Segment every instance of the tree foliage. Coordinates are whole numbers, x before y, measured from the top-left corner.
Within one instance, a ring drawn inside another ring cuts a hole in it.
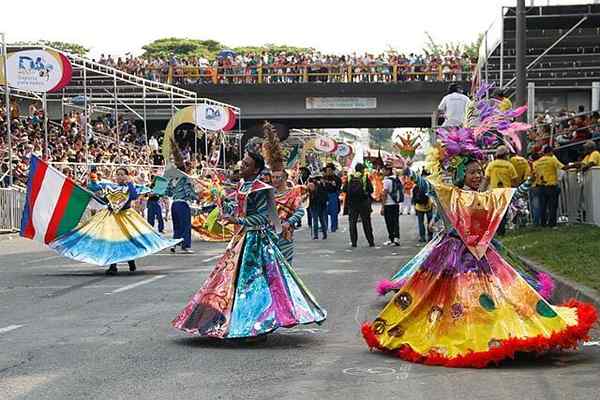
[[[148,58],[153,58],[157,57],[166,58],[170,57],[174,55],[178,57],[205,57],[210,59],[214,58],[219,51],[226,47],[219,42],[214,40],[203,40],[184,38],[178,38],[172,37],[158,39],[141,47],[144,51],[142,56]]]
[[[427,38],[423,51],[426,55],[430,55],[438,57],[443,55],[450,51],[468,55],[472,59],[477,59],[480,45],[483,39],[483,34],[479,34],[476,40],[470,43],[452,42],[447,42],[441,43],[436,41],[429,32],[425,31],[425,34]]]
[[[70,53],[81,56],[85,56],[89,53],[90,49],[78,43],[70,42],[55,41],[43,40],[33,42],[29,41],[25,41],[17,42],[16,45],[23,45],[32,46],[43,45],[51,47],[56,49],[62,51]]]
[[[226,49],[231,49],[236,52],[246,54],[250,53],[261,54],[265,52],[272,55],[278,54],[282,52],[289,53],[294,53],[311,51],[314,49],[283,45],[271,44],[267,44],[260,46],[242,46],[233,48],[214,40],[204,40],[184,38],[173,38],[161,38],[143,46],[143,57],[152,58],[158,57],[167,58],[172,56],[181,57],[204,57],[210,60],[214,60],[220,51]]]
[[[368,133],[369,131],[369,143],[372,148],[390,149],[392,144],[392,136],[394,129],[392,128],[369,128]]]

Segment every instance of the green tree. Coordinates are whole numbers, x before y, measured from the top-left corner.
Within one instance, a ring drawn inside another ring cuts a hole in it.
[[[252,53],[259,54],[263,52],[266,52],[271,55],[275,55],[283,52],[288,53],[297,53],[310,52],[315,50],[313,48],[297,47],[285,45],[269,44],[265,44],[261,46],[245,46],[235,47],[233,50],[239,53],[247,54]]]
[[[452,42],[447,42],[441,43],[436,41],[429,32],[425,31],[425,34],[427,38],[423,51],[426,55],[441,56],[445,54],[449,51],[467,54],[472,60],[476,60],[478,58],[479,48],[483,38],[483,34],[479,34],[476,40],[470,43]]]
[[[143,46],[142,49],[144,50],[143,57],[151,58],[156,57],[170,57],[174,55],[180,57],[204,57],[213,59],[219,51],[226,47],[218,41],[212,40],[203,40],[184,38],[172,38],[161,38]]]
[[[90,49],[78,43],[57,41],[40,40],[35,42],[25,41],[17,42],[16,45],[36,46],[41,45],[49,46],[58,50],[70,53],[81,56],[84,56],[88,54]]]
[[[369,132],[369,143],[370,147],[379,149],[380,148],[386,150],[391,148],[392,142],[391,140],[393,132],[393,128],[371,128],[367,131]]]

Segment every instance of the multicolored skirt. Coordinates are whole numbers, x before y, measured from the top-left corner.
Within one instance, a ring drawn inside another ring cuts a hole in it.
[[[224,224],[220,222],[216,222],[211,230],[206,227],[207,218],[207,214],[200,214],[192,217],[192,232],[199,238],[204,241],[215,242],[226,242],[231,240],[235,231],[235,225],[231,224]]]
[[[499,241],[493,240],[491,246],[545,299],[550,299],[554,291],[555,285],[553,278],[548,273],[534,269],[530,266],[526,265],[514,254],[509,250]],[[392,291],[396,291],[403,286],[407,279],[414,273],[448,233],[442,232],[434,237],[421,251],[406,263],[393,275],[391,279],[383,279],[378,282],[376,286],[376,292],[380,295],[384,295]]]
[[[166,239],[153,229],[143,217],[132,209],[123,210],[115,213],[105,209],[96,213],[96,214],[73,230],[60,237],[48,245],[63,256],[76,260],[96,265],[107,265],[137,259],[157,252],[161,250],[179,243],[182,239]]]
[[[276,245],[278,238],[271,228],[251,230],[243,230],[234,237],[216,266],[202,286],[172,322],[173,327],[195,335],[219,338],[236,338],[251,337],[266,334],[280,327],[292,327],[299,324],[320,323],[326,319],[326,311],[320,306],[288,263]]]
[[[560,306],[552,306],[506,261],[494,247],[490,246],[482,259],[476,259],[459,238],[447,233],[433,242],[433,248],[424,249],[423,260],[408,268],[414,268],[392,299],[374,321],[363,325],[362,332],[365,340],[370,348],[375,348],[412,362],[453,367],[483,367],[514,356],[519,352],[541,352],[553,348],[575,348],[579,341],[586,339],[590,329],[597,319],[597,311],[593,306],[572,300]]]

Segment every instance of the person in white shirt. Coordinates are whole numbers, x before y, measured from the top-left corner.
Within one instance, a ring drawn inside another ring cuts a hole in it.
[[[462,90],[458,84],[450,84],[447,95],[442,98],[437,110],[443,112],[445,120],[441,127],[458,127],[462,126],[464,119],[466,109],[469,99],[466,95],[462,94]]]

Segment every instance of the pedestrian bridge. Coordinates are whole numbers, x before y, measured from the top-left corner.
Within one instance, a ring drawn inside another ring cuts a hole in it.
[[[330,83],[310,82],[299,84],[269,84],[193,85],[184,88],[197,92],[199,97],[206,97],[231,104],[241,108],[242,128],[253,126],[260,120],[268,120],[286,125],[290,128],[337,128],[352,127],[356,128],[379,127],[430,127],[432,114],[447,90],[448,82],[408,81],[409,82],[367,83]]]

